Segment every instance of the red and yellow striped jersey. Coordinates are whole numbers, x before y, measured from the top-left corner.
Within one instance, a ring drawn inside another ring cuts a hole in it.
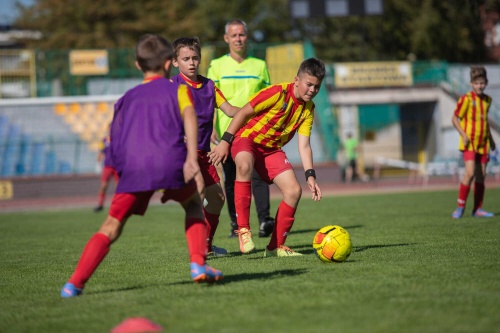
[[[489,137],[488,112],[492,101],[491,97],[484,95],[481,97],[476,94],[472,91],[471,91],[459,98],[454,114],[460,119],[460,123],[472,143],[467,147],[464,146],[462,137],[460,137],[459,150],[472,150],[479,154],[485,154],[489,153],[490,146]]]
[[[296,132],[305,136],[310,136],[314,117],[314,104],[312,101],[306,102],[299,102],[293,94],[293,83],[284,83],[271,86],[262,90],[250,98],[250,104],[253,108],[256,114],[237,132],[237,136],[250,138],[255,142],[261,145],[272,148],[280,148],[292,139]]]

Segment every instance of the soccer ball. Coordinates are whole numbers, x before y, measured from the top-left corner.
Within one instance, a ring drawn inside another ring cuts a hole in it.
[[[321,228],[314,237],[312,245],[315,250],[315,252],[320,259],[325,262],[343,262],[350,256],[352,249],[352,244],[348,232],[343,228],[337,225],[329,225]]]

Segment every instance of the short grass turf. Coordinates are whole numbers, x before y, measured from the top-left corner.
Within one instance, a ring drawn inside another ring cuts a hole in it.
[[[165,332],[434,332],[500,332],[500,189],[487,189],[484,207],[498,215],[491,219],[470,217],[470,207],[462,220],[451,219],[457,195],[455,191],[385,194],[323,198],[320,202],[314,202],[305,194],[299,206],[294,226],[286,244],[306,256],[289,258],[263,258],[263,250],[269,238],[258,238],[254,207],[251,212],[257,251],[248,255],[239,254],[237,238],[228,239],[229,225],[225,207],[214,244],[229,250],[230,257],[208,259],[210,265],[223,271],[226,279],[218,285],[194,285],[190,279],[182,209],[176,204],[151,206],[145,217],[130,218],[119,241],[112,245],[111,251],[86,286],[83,297],[63,300],[59,295],[61,288],[71,274],[88,239],[100,226],[105,213],[94,214],[90,209],[4,214],[0,216],[0,332],[107,332],[128,317],[145,317],[162,326]],[[351,234],[354,252],[346,262],[338,264],[323,263],[315,255],[310,243],[319,227],[331,224],[341,225]],[[274,200],[271,207],[275,210],[279,202]]]

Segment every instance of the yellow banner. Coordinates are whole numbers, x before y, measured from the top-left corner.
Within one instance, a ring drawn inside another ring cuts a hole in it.
[[[407,62],[362,62],[358,63],[345,63],[335,64],[335,88],[351,88],[374,87],[399,86],[411,86],[413,83],[411,63]]]
[[[9,200],[13,198],[13,185],[11,181],[0,181],[0,200]]]
[[[109,70],[108,65],[108,52],[105,50],[75,50],[70,52],[70,73],[73,75],[103,75],[108,74]]]
[[[304,60],[304,54],[303,45],[299,43],[294,43],[292,44],[287,44],[275,46],[271,46],[266,49],[266,63],[267,63],[271,81],[272,84],[276,84],[284,82],[292,82],[302,61]]]

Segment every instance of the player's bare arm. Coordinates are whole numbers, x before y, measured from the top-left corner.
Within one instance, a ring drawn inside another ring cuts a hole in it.
[[[232,138],[239,129],[244,126],[249,119],[255,114],[254,110],[248,102],[246,105],[239,110],[233,118],[226,132],[228,136]],[[230,146],[232,140],[226,141],[223,135],[219,144],[215,147],[208,154],[209,162],[217,166],[220,162],[224,163],[228,157]]]
[[[228,102],[224,102],[221,106],[220,104],[220,108],[228,117],[233,118],[236,114],[241,108],[239,107],[234,106]]]
[[[213,124],[213,128],[210,140],[211,142],[212,143],[216,145],[219,144],[220,140],[220,139],[217,132],[215,125],[217,122],[217,112],[214,112]]]
[[[303,165],[304,171],[313,170],[313,163],[312,150],[310,144],[310,137],[304,135],[298,134],[298,148],[300,157]],[[316,181],[315,176],[309,176],[306,180],[312,195],[312,199],[315,201],[319,201],[322,196],[321,190]]]
[[[463,141],[464,147],[468,147],[470,143],[470,140],[466,133],[462,127],[460,123],[460,119],[455,115],[453,115],[452,118],[452,123],[457,130],[461,136]]]

